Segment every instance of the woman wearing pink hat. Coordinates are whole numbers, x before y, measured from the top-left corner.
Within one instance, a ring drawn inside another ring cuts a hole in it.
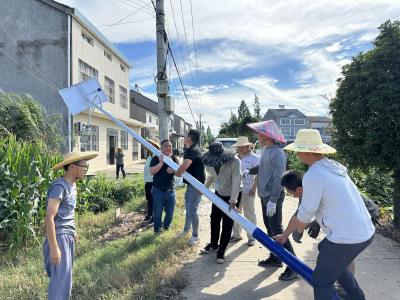
[[[247,124],[249,127],[257,132],[259,140],[265,147],[262,153],[258,167],[251,169],[249,174],[258,175],[258,195],[261,200],[263,216],[263,220],[268,234],[271,238],[283,232],[282,219],[282,208],[285,195],[283,188],[280,183],[281,178],[286,169],[286,156],[279,143],[285,144],[286,141],[276,124],[272,119],[267,121]],[[267,259],[259,261],[259,266],[270,267],[282,267],[282,261],[271,252]],[[295,279],[298,275],[292,271],[288,266],[283,273],[279,276],[279,280],[287,281]],[[289,239],[282,245],[294,255],[294,251]]]

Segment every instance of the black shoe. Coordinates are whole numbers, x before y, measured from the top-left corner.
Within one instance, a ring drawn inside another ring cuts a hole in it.
[[[281,267],[283,266],[282,262],[278,259],[272,256],[271,256],[267,258],[267,259],[259,261],[258,264],[259,266],[268,267]]]
[[[211,243],[208,244],[202,249],[200,251],[201,254],[207,254],[211,252],[214,252],[218,250],[218,246],[215,246],[217,247],[211,245]]]
[[[279,280],[284,281],[290,281],[297,278],[298,276],[293,270],[288,267],[287,267],[283,273],[279,276]]]
[[[144,220],[145,221],[147,221],[153,218],[152,217],[151,215],[147,215]]]

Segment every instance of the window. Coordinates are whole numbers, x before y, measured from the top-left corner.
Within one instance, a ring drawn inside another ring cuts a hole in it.
[[[305,119],[295,119],[294,121],[294,125],[305,125]]]
[[[109,97],[110,103],[114,103],[115,105],[115,85],[114,81],[106,76],[105,77],[105,91],[108,97]]]
[[[284,128],[280,128],[281,133],[285,136],[291,136],[291,128],[282,127]]]
[[[78,61],[79,65],[79,79],[78,77],[79,82],[81,82],[90,78],[97,77],[98,77],[98,73],[97,69],[94,68],[89,65],[83,61],[79,59]]]
[[[92,46],[94,46],[94,42],[93,38],[92,38],[87,34],[83,32],[82,33],[81,35],[82,37],[86,42]]]
[[[119,86],[120,96],[120,105],[122,108],[127,109],[128,107],[128,102],[127,89],[123,88],[125,87]]]
[[[120,67],[123,72],[126,72],[126,68],[125,65],[121,64],[120,63]]]
[[[288,118],[280,118],[280,125],[290,125],[291,123],[290,119]]]
[[[133,137],[132,139],[132,160],[138,160],[139,158],[139,144]]]
[[[156,121],[156,125],[159,125],[159,119],[157,117]]]
[[[149,123],[152,123],[152,116],[150,114],[149,116],[148,120],[149,118]]]
[[[88,129],[89,135],[82,135],[81,138],[81,150],[82,152],[87,151],[99,151],[99,126],[90,125],[86,127],[87,131]]]
[[[104,51],[104,55],[108,60],[112,61],[112,54],[108,52],[105,50]]]
[[[123,130],[120,131],[121,148],[125,150],[128,150],[128,133]]]

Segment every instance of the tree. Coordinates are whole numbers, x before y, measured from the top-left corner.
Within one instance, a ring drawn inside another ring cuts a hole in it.
[[[249,109],[245,101],[246,100],[242,100],[238,109],[238,117],[239,121],[244,119],[246,117],[251,116],[250,110]]]
[[[254,117],[258,120],[256,121],[261,121],[261,109],[259,99],[257,95],[255,93],[254,106],[253,104],[254,112]]]
[[[338,89],[335,97],[330,104],[330,110],[332,114],[334,127],[334,142],[339,154],[343,156],[346,161],[350,166],[365,169],[374,167],[383,172],[392,172],[394,179],[394,191],[393,200],[395,225],[400,228],[400,135],[400,21],[387,21],[379,27],[380,32],[374,42],[374,48],[366,53],[361,53],[353,58],[352,62],[342,68],[342,78],[338,79]]]
[[[206,132],[205,136],[206,140],[206,142],[205,143],[209,145],[210,143],[214,141],[215,138],[214,137],[211,131],[210,126],[208,126]]]

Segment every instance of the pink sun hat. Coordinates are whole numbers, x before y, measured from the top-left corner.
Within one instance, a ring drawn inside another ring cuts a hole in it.
[[[271,120],[267,120],[267,121],[252,123],[247,124],[247,126],[258,133],[268,137],[281,143],[285,144],[287,143],[284,137],[275,122],[275,121]]]

